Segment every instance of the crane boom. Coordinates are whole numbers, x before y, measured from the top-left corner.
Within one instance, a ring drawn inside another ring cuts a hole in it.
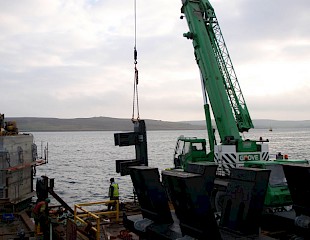
[[[233,137],[234,140],[241,140],[240,133],[246,131],[254,127],[251,119],[237,78],[217,19],[213,8],[208,0],[182,0],[183,5],[181,10],[186,17],[190,32],[184,34],[188,39],[192,39],[196,60],[202,75],[204,89],[207,93],[211,106],[221,140],[224,142],[226,137]]]

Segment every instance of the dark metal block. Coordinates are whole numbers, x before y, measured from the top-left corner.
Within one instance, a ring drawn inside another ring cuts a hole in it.
[[[212,192],[214,188],[214,182],[216,175],[216,171],[218,167],[218,165],[213,163],[205,162],[203,163],[189,163],[186,171],[188,172],[195,173],[199,174],[203,176],[204,183],[206,187],[206,190],[210,198]]]
[[[121,174],[121,176],[129,175],[130,174],[130,170],[129,167],[136,166],[140,165],[141,162],[137,160],[133,159],[134,160],[116,160],[116,172]]]
[[[134,132],[129,132],[125,133],[116,133],[114,134],[114,138],[115,146],[128,146],[137,144],[137,140],[138,134]]]
[[[134,187],[136,192],[141,209],[143,217],[152,220],[156,223],[171,223],[173,222],[170,210],[168,203],[168,198],[164,188],[160,181],[158,169],[145,166],[136,166],[134,167],[130,167],[130,174],[132,181]]]
[[[169,192],[169,195],[174,206],[176,214],[180,222],[180,227],[183,235],[187,235],[199,239],[208,239],[211,235],[213,239],[222,239],[217,225],[206,189],[206,182],[203,175],[175,170],[172,171],[163,171],[162,176],[163,182]]]
[[[228,185],[225,198],[220,222],[220,226],[235,232],[247,235],[259,234],[259,227],[263,210],[263,206],[269,178],[270,170],[264,169],[240,168],[231,169],[231,181]]]
[[[258,168],[251,168],[243,167],[241,168],[234,168],[231,172],[230,178],[243,181],[258,182],[261,180],[265,180],[267,175],[269,180],[269,176],[268,171]]]
[[[290,164],[285,164],[284,163],[283,168],[288,185],[291,195],[293,202],[293,207],[295,210],[297,215],[303,214],[309,216],[310,216],[310,183],[309,185],[310,177],[310,166],[308,165],[299,165],[295,164],[289,165]]]
[[[144,120],[133,121],[134,127],[134,132],[120,133],[116,133],[114,134],[114,138],[115,146],[121,146],[119,147],[135,145],[135,160],[138,161],[138,164],[129,161],[133,161],[131,160],[117,160],[116,167],[116,172],[121,173],[122,177],[123,175],[127,175],[129,174],[128,169],[127,171],[128,166],[139,165],[143,165],[147,166],[148,162],[147,143],[146,128]],[[120,166],[123,164],[123,167]],[[128,162],[126,163],[123,162]]]

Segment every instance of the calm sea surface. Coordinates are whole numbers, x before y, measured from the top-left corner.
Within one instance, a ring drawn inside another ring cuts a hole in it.
[[[55,178],[55,192],[59,194],[72,208],[75,203],[89,202],[107,200],[109,181],[111,177],[115,178],[119,184],[120,188],[121,200],[128,200],[132,198],[132,184],[129,176],[121,176],[116,173],[115,168],[115,160],[119,159],[123,160],[135,158],[134,151],[134,146],[122,147],[114,146],[114,131],[100,131],[96,132],[34,132],[33,134],[40,154],[41,142],[48,143],[49,149],[49,163],[43,166],[37,168],[37,177],[45,175],[51,178]],[[255,139],[262,137],[270,140],[269,145],[270,155],[273,159],[277,152],[282,152],[282,154],[288,154],[290,159],[305,159],[310,160],[310,129],[275,129],[271,132],[266,129],[255,129],[245,135],[244,138]],[[149,166],[153,167],[157,167],[162,170],[173,166],[173,157],[174,147],[177,139],[180,135],[204,138],[206,137],[206,131],[147,131]]]

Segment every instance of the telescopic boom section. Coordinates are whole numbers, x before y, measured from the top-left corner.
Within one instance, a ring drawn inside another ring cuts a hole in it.
[[[254,127],[251,119],[243,96],[222,34],[213,8],[208,0],[182,0],[183,5],[181,10],[185,15],[190,31],[183,36],[192,39],[196,60],[201,72],[203,78],[205,91],[207,92],[221,140],[224,141],[226,137],[234,137],[235,141],[241,139],[239,132],[247,131]]]

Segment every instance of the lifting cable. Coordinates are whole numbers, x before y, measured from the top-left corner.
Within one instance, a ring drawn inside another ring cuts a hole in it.
[[[139,107],[138,90],[138,78],[137,59],[137,55],[136,38],[137,40],[136,34],[137,30],[136,17],[136,0],[134,0],[134,82],[133,101],[133,106],[132,119],[133,123],[135,121],[139,121],[140,118],[139,113]],[[137,117],[135,120],[135,107],[137,107]]]

